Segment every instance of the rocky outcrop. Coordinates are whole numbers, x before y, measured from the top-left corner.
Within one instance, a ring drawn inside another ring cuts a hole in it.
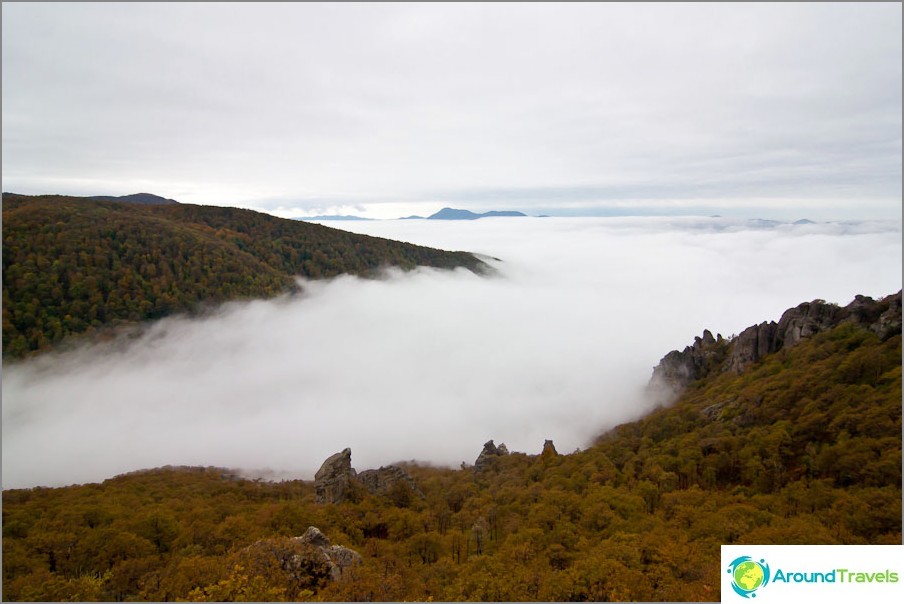
[[[366,470],[358,474],[351,464],[351,450],[347,448],[325,460],[315,476],[315,502],[320,503],[341,503],[352,498],[354,493],[362,487],[374,495],[389,495],[396,484],[405,483],[414,496],[425,497],[409,474],[402,468],[395,466],[382,467],[376,470]]]
[[[357,475],[358,480],[370,493],[378,495],[388,495],[396,484],[402,483],[407,485],[414,494],[422,498],[425,497],[409,474],[401,468],[397,466],[390,465],[376,470],[365,470]]]
[[[312,526],[301,536],[294,539],[305,545],[310,545],[320,552],[329,569],[330,577],[334,582],[340,580],[349,569],[361,563],[362,557],[354,550],[338,545],[332,545],[327,537],[317,528]]]
[[[286,590],[285,595],[290,601],[299,599],[311,590],[315,591],[330,581],[339,581],[346,575],[349,569],[361,563],[362,557],[355,551],[345,547],[331,544],[329,539],[318,528],[311,526],[302,536],[290,538],[276,537],[259,540],[238,552],[240,563],[252,576],[265,576],[269,582],[274,580],[273,573],[280,573],[282,580],[281,586]]]
[[[671,400],[687,387],[692,382],[703,377],[715,369],[721,366],[727,354],[728,342],[719,333],[715,338],[709,330],[704,330],[702,337],[696,337],[693,345],[687,347],[682,351],[672,351],[666,355],[654,369],[648,390],[654,397],[666,401]]]
[[[314,546],[320,548],[326,548],[331,545],[330,540],[316,527],[310,526],[302,536],[293,538],[301,543]]]
[[[784,347],[794,346],[802,340],[833,327],[839,323],[839,317],[845,313],[836,305],[827,303],[823,300],[815,300],[811,302],[806,302],[784,312],[778,323],[766,322],[745,329],[733,342],[733,346],[728,363],[728,370],[739,373],[767,355],[776,352]]]
[[[347,500],[357,473],[351,466],[351,450],[347,448],[342,451],[331,456],[325,460],[315,475],[315,502],[320,503],[340,503]]]
[[[490,440],[484,444],[483,449],[475,462],[474,467],[474,471],[480,471],[492,466],[494,462],[497,458],[508,454],[508,450],[504,444],[500,444],[499,447],[496,447],[493,440]]]
[[[728,369],[739,373],[749,366],[765,356],[777,350],[776,333],[776,323],[763,323],[747,328],[733,340],[733,347],[728,362]]]
[[[556,449],[552,440],[545,440],[541,454],[541,457],[555,457],[559,455]]]
[[[901,292],[876,301],[869,297],[859,295],[847,306],[842,308],[819,299],[801,304],[784,312],[778,323],[771,322],[748,328],[735,339],[728,364],[728,370],[739,373],[764,357],[783,348],[795,346],[802,340],[846,322],[851,322],[875,333],[883,340],[901,332]]]
[[[740,373],[766,356],[797,344],[802,340],[846,322],[852,322],[877,334],[880,339],[884,340],[901,333],[902,321],[901,303],[903,294],[900,292],[877,301],[859,294],[846,308],[820,300],[803,303],[784,312],[778,322],[766,322],[749,327],[731,340],[723,340],[721,335],[714,339],[709,331],[704,331],[703,337],[696,338],[694,344],[681,351],[673,351],[667,354],[654,369],[648,388],[650,394],[664,402],[672,401],[690,384],[714,371],[729,371]]]

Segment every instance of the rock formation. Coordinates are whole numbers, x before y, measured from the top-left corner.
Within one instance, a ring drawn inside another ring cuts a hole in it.
[[[320,503],[340,503],[347,499],[356,475],[355,469],[351,467],[351,450],[347,448],[342,451],[331,456],[325,460],[315,475],[315,502]]]
[[[395,466],[382,467],[377,470],[366,470],[358,474],[351,464],[351,450],[347,448],[325,460],[315,476],[315,502],[320,503],[341,503],[348,500],[354,489],[363,487],[373,495],[388,495],[394,486],[400,482],[407,484],[414,495],[423,498],[423,494],[414,481],[402,468]]]
[[[480,471],[485,469],[492,465],[495,459],[508,454],[507,448],[503,443],[498,447],[494,446],[494,440],[490,440],[483,445],[483,449],[476,460],[474,466],[474,471]]]
[[[317,528],[312,526],[301,536],[294,539],[306,545],[310,545],[319,550],[330,570],[330,578],[334,581],[338,581],[348,569],[361,563],[362,558],[357,552],[343,546],[332,545],[327,537]]]
[[[727,352],[727,342],[719,333],[715,338],[709,330],[704,330],[702,337],[696,337],[693,345],[687,347],[681,352],[675,350],[668,353],[654,369],[648,390],[659,399],[664,402],[674,398],[692,382],[703,377],[715,368],[719,367],[724,360]]]
[[[545,440],[541,454],[542,457],[555,457],[559,455],[556,449],[552,440]]]
[[[397,466],[390,465],[376,470],[365,470],[357,475],[358,480],[370,493],[378,495],[388,495],[394,486],[399,483],[403,483],[408,485],[413,493],[422,498],[425,497],[409,474],[401,468]]]
[[[802,340],[846,322],[852,322],[877,334],[882,341],[902,332],[902,291],[877,301],[859,294],[848,306],[842,308],[821,300],[806,302],[784,312],[778,322],[766,322],[749,327],[729,341],[719,336],[714,339],[709,331],[704,331],[702,338],[696,337],[693,345],[680,352],[676,350],[667,354],[654,369],[648,388],[649,393],[665,403],[675,399],[688,385],[714,371],[729,371],[740,373],[766,356],[786,347],[794,346]]]

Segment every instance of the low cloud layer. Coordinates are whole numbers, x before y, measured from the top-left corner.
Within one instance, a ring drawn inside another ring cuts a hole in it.
[[[385,279],[368,281],[347,277],[304,284],[304,295],[271,301],[227,305],[208,318],[163,320],[126,346],[98,346],[3,367],[3,488],[99,481],[122,472],[170,464],[229,466],[310,478],[326,456],[350,446],[358,470],[412,458],[442,464],[473,463],[484,441],[492,438],[516,450],[538,454],[545,438],[552,438],[561,452],[584,446],[598,433],[649,410],[641,394],[653,366],[669,350],[686,346],[706,327],[727,336],[761,320],[776,320],[784,309],[817,297],[846,305],[857,293],[879,297],[901,289],[901,223],[786,225],[775,227],[717,219],[526,219],[463,222],[391,221],[342,224],[342,228],[447,248],[470,250],[500,258],[497,278],[482,278],[463,271],[387,272]]]

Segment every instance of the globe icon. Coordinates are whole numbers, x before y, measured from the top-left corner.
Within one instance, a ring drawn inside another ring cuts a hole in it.
[[[764,573],[762,567],[754,561],[749,560],[737,565],[734,571],[733,576],[735,584],[745,591],[750,592],[755,590],[763,584],[764,580]]]

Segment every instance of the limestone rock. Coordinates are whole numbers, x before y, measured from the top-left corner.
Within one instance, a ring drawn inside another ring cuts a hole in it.
[[[354,550],[338,545],[332,545],[329,539],[317,528],[312,526],[308,528],[303,535],[294,539],[304,544],[313,546],[319,551],[328,567],[331,580],[339,581],[348,569],[361,563],[362,557]]]
[[[778,322],[766,322],[749,327],[728,342],[719,335],[714,339],[710,331],[704,331],[703,336],[695,338],[695,343],[680,352],[676,350],[666,354],[654,369],[647,392],[661,403],[668,403],[675,399],[687,386],[714,371],[729,371],[740,373],[766,356],[787,347],[795,346],[801,341],[845,322],[851,322],[876,333],[882,341],[901,333],[902,325],[902,291],[877,301],[859,294],[848,306],[842,308],[819,299],[803,303],[784,312]]]
[[[407,484],[415,495],[423,498],[424,496],[408,473],[403,469],[397,466],[390,465],[376,470],[365,470],[358,474],[357,478],[360,482],[371,494],[382,495],[387,495],[396,484],[401,483]]]
[[[902,333],[902,294],[900,292],[889,300],[889,307],[870,328],[877,334],[880,339],[884,341],[894,336]]]
[[[297,541],[317,547],[330,547],[330,541],[317,527],[310,526],[302,536],[295,538]]]
[[[355,470],[351,466],[351,450],[348,448],[327,458],[315,475],[315,499],[317,503],[340,503],[346,500],[352,487],[356,474]]]
[[[360,564],[362,560],[362,556],[355,551],[344,546],[332,545],[326,549],[325,553],[329,559],[330,563],[330,576],[333,581],[339,581],[349,569]]]
[[[654,369],[647,393],[662,403],[670,402],[692,382],[703,377],[713,370],[720,367],[727,353],[729,343],[719,334],[715,339],[709,330],[704,330],[702,337],[696,337],[693,345],[687,347],[682,351],[670,351]]]
[[[496,458],[508,454],[508,451],[504,444],[499,447],[496,447],[493,440],[490,440],[484,444],[483,449],[475,462],[474,467],[474,471],[480,471],[485,469],[492,465]]]
[[[298,543],[298,538],[288,539],[278,537],[259,540],[239,552],[241,564],[251,576],[261,575],[268,576],[277,568],[281,571],[287,597],[293,600],[305,590],[315,589],[331,578],[332,568],[329,558],[320,548],[304,543]]]
[[[735,338],[731,354],[728,363],[728,369],[740,373],[749,366],[765,356],[777,350],[777,343],[776,339],[777,327],[775,322],[764,323],[747,328]]]
[[[792,309],[787,310],[783,314],[776,327],[775,341],[772,347],[774,351],[785,346],[794,346],[802,339],[810,337],[837,324],[837,318],[840,308],[836,305],[828,304],[823,300],[815,300],[808,303],[803,303]]]

